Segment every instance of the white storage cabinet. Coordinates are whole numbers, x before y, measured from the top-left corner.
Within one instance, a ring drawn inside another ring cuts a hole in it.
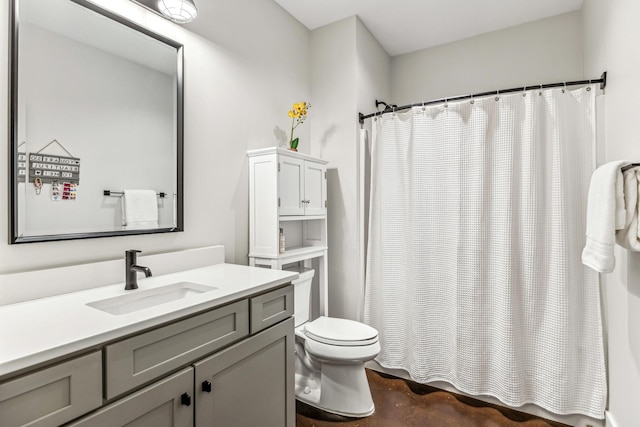
[[[250,224],[249,265],[254,266],[261,266],[278,269],[290,263],[303,262],[305,267],[311,267],[311,260],[318,259],[318,277],[320,289],[320,314],[326,314],[327,288],[327,162],[319,158],[285,149],[274,147],[249,151],[249,212]],[[284,229],[286,251],[279,253],[279,230]]]

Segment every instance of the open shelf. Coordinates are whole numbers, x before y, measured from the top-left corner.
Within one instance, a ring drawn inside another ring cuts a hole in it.
[[[326,219],[326,215],[302,215],[300,216],[279,216],[278,219],[280,222],[291,221],[312,220],[319,220]]]

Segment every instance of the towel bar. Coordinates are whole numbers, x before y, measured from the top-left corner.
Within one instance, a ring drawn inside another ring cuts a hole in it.
[[[109,190],[103,190],[103,195],[106,196],[120,197],[124,196],[124,192],[113,191]],[[163,198],[167,197],[167,193],[163,192],[158,192],[160,193],[156,193],[158,197]]]
[[[632,168],[640,166],[640,163],[634,163],[627,165],[621,168],[621,171],[624,172]]]

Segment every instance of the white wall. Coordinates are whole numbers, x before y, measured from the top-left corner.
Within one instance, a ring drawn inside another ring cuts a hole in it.
[[[227,262],[247,263],[248,243],[248,178],[246,150],[276,145],[290,124],[287,112],[293,102],[309,97],[308,72],[308,53],[309,31],[274,2],[261,0],[213,2],[199,2],[200,14],[195,22],[185,27],[180,27],[145,10],[127,0],[98,0],[101,4],[185,45],[185,232],[178,233],[15,245],[8,245],[7,227],[0,227],[0,273],[24,271],[53,266],[78,264],[102,260],[121,258],[125,249],[134,248],[142,249],[145,254],[220,244],[225,246]],[[8,0],[0,0],[0,56],[8,61]],[[306,124],[297,129],[303,151],[309,151],[309,128]],[[0,200],[7,200],[7,175],[0,173]],[[0,209],[0,224],[8,224],[8,209]],[[0,67],[0,81],[8,81],[7,67]],[[7,165],[7,150],[0,150],[0,164]],[[0,121],[0,133],[7,135],[7,120]],[[0,85],[0,97],[7,99],[7,85]],[[7,108],[5,102],[0,107],[0,115],[7,117]]]
[[[354,16],[312,31],[310,44],[311,62],[310,66],[313,122],[310,130],[313,143],[312,153],[328,161],[328,210],[329,276],[329,312],[331,316],[356,319],[359,315],[361,289],[358,262],[359,247],[358,220],[358,126],[357,115],[360,108],[373,109],[375,97],[388,94],[389,58],[380,45],[358,18]]]
[[[421,101],[522,86],[583,79],[581,14],[573,12],[443,45],[398,56],[392,58],[391,90],[394,104],[403,105]]]
[[[637,105],[640,94],[637,75],[640,68],[640,46],[637,42],[640,36],[637,19],[640,15],[640,2],[633,0],[585,0],[583,7],[584,31],[585,73],[591,75],[607,70],[609,78],[604,99],[605,107],[605,145],[603,162],[620,159],[640,160],[640,138],[637,123],[638,110]],[[639,424],[640,410],[640,253],[630,253],[617,246],[616,251],[616,269],[612,274],[602,275],[602,283],[606,306],[608,342],[609,403],[607,421],[609,426],[631,427]]]

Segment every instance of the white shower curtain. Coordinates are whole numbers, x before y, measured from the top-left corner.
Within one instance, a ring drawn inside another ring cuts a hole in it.
[[[530,402],[558,414],[583,414],[597,418],[604,418],[606,384],[598,275],[583,266],[579,257],[585,242],[586,195],[594,164],[596,86],[574,90],[539,90],[430,107],[416,107],[406,113],[386,114],[373,123],[371,199],[364,320],[379,330],[382,349],[376,360],[384,367],[405,369],[416,382],[445,381],[472,395],[492,395],[513,408]]]

